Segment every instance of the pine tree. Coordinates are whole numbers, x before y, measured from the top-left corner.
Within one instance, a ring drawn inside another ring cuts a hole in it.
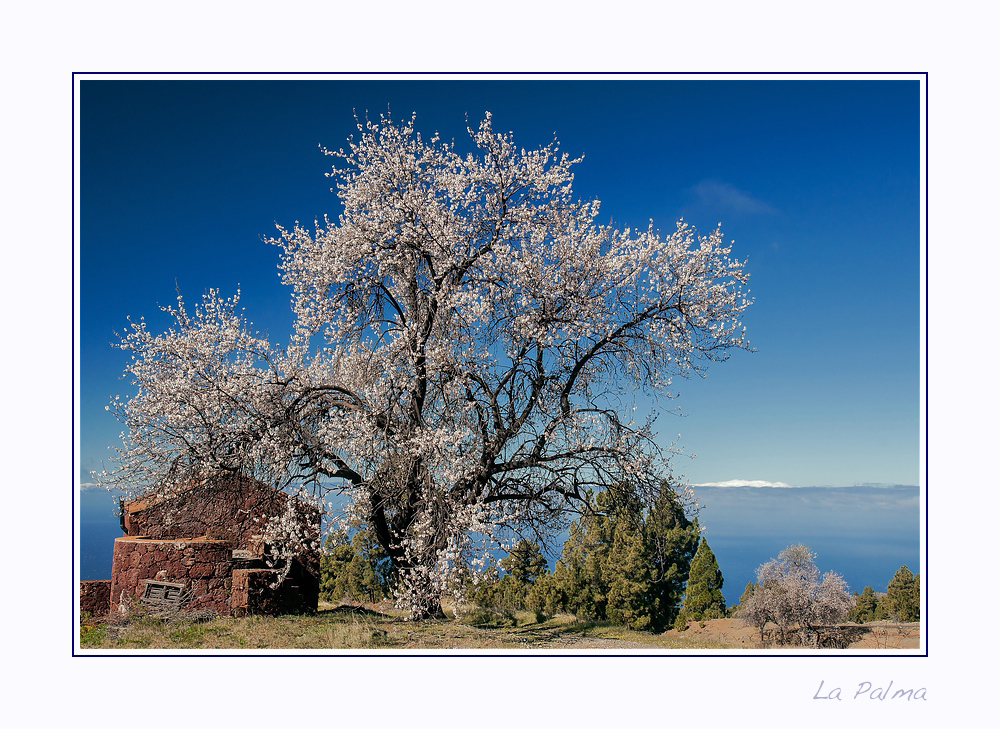
[[[665,483],[660,498],[647,510],[635,495],[624,495],[624,489],[618,490],[619,498],[612,502],[603,492],[591,502],[592,510],[570,525],[570,533],[553,573],[552,592],[559,595],[565,609],[579,617],[602,620],[606,619],[633,629],[664,630],[672,624],[678,612],[691,560],[698,546],[699,534],[697,523],[688,519],[672,488]]]
[[[532,584],[537,577],[546,571],[547,563],[537,543],[526,540],[521,540],[515,545],[504,559],[500,560],[500,567],[506,571],[511,577],[523,584]]]
[[[724,581],[715,556],[706,540],[702,538],[690,566],[687,587],[681,612],[687,621],[703,620],[725,617],[725,601],[721,591]]]
[[[320,593],[326,600],[335,601],[346,598],[358,602],[378,602],[390,593],[392,576],[389,558],[378,544],[371,530],[360,525],[354,525],[356,530],[350,541],[342,531],[332,532],[324,543],[325,551],[320,560]]]
[[[546,572],[538,577],[527,590],[524,601],[525,608],[535,613],[537,622],[542,622],[545,618],[565,609],[566,601],[566,595],[559,587],[554,574]]]
[[[555,586],[564,597],[566,610],[578,617],[593,620],[606,620],[606,610],[608,586],[604,574],[604,570],[613,539],[613,523],[608,515],[595,510],[583,515],[579,521],[571,523],[568,536],[554,571]]]
[[[621,518],[617,523],[611,550],[608,555],[605,571],[609,585],[606,611],[608,620],[631,629],[642,630],[649,629],[656,619],[650,593],[651,584],[650,561],[641,523],[637,523],[632,519]]]
[[[701,532],[696,520],[689,520],[673,489],[664,487],[659,498],[649,511],[646,520],[646,536],[650,561],[650,599],[654,630],[665,630],[673,624],[678,614],[692,559],[698,547]]]
[[[906,565],[902,565],[889,583],[885,597],[879,603],[879,613],[884,617],[901,622],[912,622],[920,619],[920,594],[919,579],[913,575]]]
[[[847,619],[849,622],[864,623],[875,620],[879,603],[878,597],[874,590],[871,586],[866,586],[860,595],[856,595],[856,601],[854,606],[848,614]]]

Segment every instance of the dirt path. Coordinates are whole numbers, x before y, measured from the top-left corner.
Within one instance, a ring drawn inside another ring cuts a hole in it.
[[[603,650],[612,651],[616,650],[651,649],[656,647],[646,644],[624,640],[599,638],[567,634],[563,634],[543,643],[532,646],[534,648],[549,650]]]

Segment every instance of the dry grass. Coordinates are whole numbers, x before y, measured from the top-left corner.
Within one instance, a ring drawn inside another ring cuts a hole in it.
[[[516,613],[517,625],[497,628],[464,624],[453,617],[415,622],[406,620],[405,614],[384,604],[369,607],[321,604],[319,612],[311,615],[270,617],[252,616],[241,618],[219,617],[209,620],[193,620],[182,614],[165,619],[136,611],[127,619],[104,621],[84,620],[80,627],[82,649],[211,650],[346,651],[485,651],[515,649],[572,651],[673,650],[744,650],[761,648],[752,637],[754,630],[735,620],[706,621],[681,632],[674,630],[659,634],[631,631],[610,624],[582,621],[568,615],[558,615],[538,623],[531,612]],[[919,647],[919,625],[901,630],[889,626],[870,633],[870,639],[858,648]]]

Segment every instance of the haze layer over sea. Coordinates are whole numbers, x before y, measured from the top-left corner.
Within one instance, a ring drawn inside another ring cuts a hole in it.
[[[755,580],[755,569],[791,544],[804,544],[817,554],[816,563],[822,572],[833,571],[842,575],[852,591],[861,592],[867,584],[882,593],[898,568],[905,564],[915,574],[920,573],[920,492],[916,486],[866,484],[849,487],[740,487],[695,486],[693,492],[700,505],[699,522],[705,529],[703,533],[716,556],[725,579],[724,592],[728,606],[737,603],[748,581]]]

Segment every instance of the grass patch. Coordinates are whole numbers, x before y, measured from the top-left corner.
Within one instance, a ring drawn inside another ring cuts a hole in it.
[[[540,620],[532,611],[518,611],[512,614],[473,609],[458,612],[460,616],[414,622],[406,619],[406,614],[385,604],[367,606],[322,604],[315,614],[278,616],[218,617],[208,620],[193,620],[180,613],[167,618],[137,612],[130,617],[80,621],[80,646],[85,649],[217,650],[350,651],[408,650],[423,651],[452,650],[476,651],[506,649],[552,650],[691,649],[733,649],[750,647],[734,640],[673,630],[660,634],[629,630],[604,622],[592,622],[561,614]],[[453,606],[445,612],[454,614]]]

